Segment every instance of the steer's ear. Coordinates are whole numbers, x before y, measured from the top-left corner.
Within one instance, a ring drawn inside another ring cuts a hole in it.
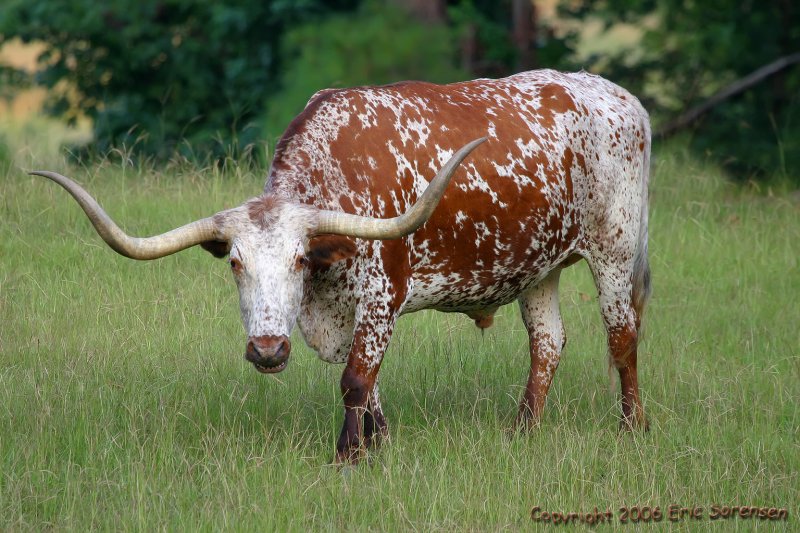
[[[229,242],[223,241],[207,241],[200,243],[201,247],[213,255],[217,258],[222,258],[229,254],[231,246]]]
[[[356,251],[355,241],[352,238],[340,235],[324,235],[315,237],[309,239],[309,251],[307,255],[313,271],[317,271],[329,268],[334,263],[346,259],[355,255]]]

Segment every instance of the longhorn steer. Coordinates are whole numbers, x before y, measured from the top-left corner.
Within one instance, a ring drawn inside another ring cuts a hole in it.
[[[518,299],[530,341],[531,368],[516,423],[525,428],[538,421],[565,341],[558,300],[560,270],[582,258],[588,262],[598,288],[600,305],[608,336],[610,362],[620,371],[623,423],[624,427],[646,427],[637,381],[637,333],[650,286],[647,253],[647,190],[651,132],[647,113],[631,94],[602,78],[584,73],[564,74],[546,70],[523,73],[499,80],[484,79],[442,86],[414,81],[385,86],[320,91],[279,140],[263,194],[239,206],[156,237],[137,239],[124,234],[85,191],[68,179],[54,173],[34,172],[58,182],[77,199],[104,240],[119,253],[137,259],[153,259],[199,244],[220,258],[227,255],[239,290],[242,318],[248,337],[245,356],[261,373],[279,372],[286,367],[290,352],[289,336],[296,322],[308,344],[328,363],[346,363],[341,382],[346,417],[337,446],[338,461],[352,461],[388,431],[378,398],[377,373],[399,315],[425,309],[465,313],[486,328],[498,307]]]

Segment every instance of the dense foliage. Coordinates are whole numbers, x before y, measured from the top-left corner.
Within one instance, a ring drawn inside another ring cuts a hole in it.
[[[285,40],[285,65],[282,90],[267,102],[267,132],[273,139],[281,134],[290,120],[300,111],[313,93],[324,88],[390,83],[401,80],[414,79],[446,83],[466,78],[469,74],[454,66],[457,55],[457,43],[455,31],[443,25],[428,25],[413,19],[410,14],[396,7],[369,2],[355,13],[343,14],[305,24],[289,32]]]
[[[199,0],[113,0],[102,3],[79,0],[73,2],[9,0],[0,13],[0,40],[13,37],[45,43],[37,82],[55,90],[47,111],[72,121],[81,113],[93,119],[95,149],[102,153],[115,146],[165,159],[177,152],[202,159],[208,156],[235,155],[255,141],[276,137],[313,92],[322,88],[394,81],[412,78],[443,82],[478,75],[505,75],[513,69],[516,54],[511,38],[511,1],[457,0],[442,3],[443,20],[417,20],[400,0],[277,0],[210,3]],[[569,49],[560,45],[543,54],[545,59],[564,55]],[[475,49],[465,55],[464,41]],[[5,69],[8,79],[15,73]]]
[[[523,67],[517,30],[519,0],[327,0],[239,0],[217,3],[194,0],[111,0],[107,1],[7,0],[0,14],[0,39],[14,37],[46,44],[37,81],[54,90],[48,111],[73,120],[80,112],[93,119],[95,147],[102,153],[115,146],[165,159],[178,152],[200,158],[237,155],[257,141],[274,140],[314,92],[322,88],[381,83],[417,78],[438,82],[478,76],[501,76]],[[603,74],[641,96],[657,127],[761,66],[797,51],[800,40],[800,10],[790,1],[722,0],[711,2],[680,0],[560,0],[560,16],[573,22],[555,32],[537,17],[529,29],[530,56],[526,65],[567,69],[583,68]],[[733,174],[747,179],[777,174],[796,175],[800,164],[800,67],[789,68],[717,106],[691,128],[691,146],[723,163]],[[609,28],[628,21],[643,37],[629,47],[587,58],[577,56],[579,29],[599,20]],[[16,72],[0,65],[0,85],[24,81]]]
[[[403,80],[416,79],[439,83],[446,83],[478,76],[495,77],[508,75],[514,71],[520,53],[511,37],[513,27],[511,0],[455,0],[441,3],[447,16],[440,20],[424,20],[415,16],[413,8],[399,1],[362,0],[360,8],[355,13],[344,13],[313,20],[288,32],[284,39],[284,68],[281,91],[267,102],[266,129],[271,138],[278,136],[315,91],[325,88],[389,83]],[[539,64],[552,67],[569,67],[568,58],[574,35],[563,37],[548,34],[538,38],[535,44]]]
[[[800,6],[790,0],[764,2],[756,0],[719,0],[712,2],[681,0],[577,0],[563,3],[563,12],[580,20],[599,17],[610,27],[614,22],[627,21],[644,30],[643,39],[632,49],[622,49],[616,57],[595,58],[594,67],[601,66],[605,74],[643,96],[657,123],[661,123],[702,102],[726,86],[777,59],[800,51]],[[737,177],[748,179],[776,174],[797,175],[800,168],[800,66],[796,65],[717,105],[694,126],[691,142],[694,148],[724,164]]]
[[[91,0],[47,1],[7,0],[0,14],[0,35],[20,37],[24,41],[42,41],[47,47],[40,60],[42,67],[37,82],[56,90],[48,111],[74,119],[78,111],[92,118],[97,149],[104,151],[112,145],[124,145],[136,151],[163,157],[182,151],[229,153],[261,137],[256,119],[261,115],[264,95],[277,87],[279,47],[284,28],[304,15],[323,9],[315,0],[292,1],[280,0],[209,2],[198,0],[112,0],[98,3]],[[65,90],[64,80],[71,89]],[[344,5],[348,2],[328,2]]]

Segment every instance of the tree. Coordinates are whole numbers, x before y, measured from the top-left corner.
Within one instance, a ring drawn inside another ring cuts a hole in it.
[[[209,2],[201,0],[74,0],[66,3],[55,0],[6,0],[0,15],[0,37],[44,42],[46,49],[39,59],[38,82],[56,91],[47,108],[51,113],[73,119],[78,111],[93,119],[95,147],[104,153],[111,146],[125,145],[131,150],[167,159],[177,151],[190,155],[234,153],[261,137],[260,122],[264,97],[276,89],[280,62],[280,41],[285,30],[303,16],[329,8],[351,7],[354,1],[322,2],[307,0],[291,2],[284,0]],[[66,80],[71,91],[58,91]]]
[[[536,10],[532,0],[513,0],[512,7],[513,39],[517,51],[516,70],[521,71],[530,70],[537,67],[538,63],[536,53],[537,29]]]
[[[533,0],[460,0],[451,2],[448,12],[452,23],[462,36],[462,68],[471,71],[474,75],[495,77],[521,71],[544,67],[566,69],[574,68],[571,58],[575,44],[575,33],[558,36],[538,18],[536,4]]]
[[[561,67],[570,50],[566,42],[539,31],[530,0],[232,0],[220,3],[201,0],[71,0],[5,0],[0,15],[0,40],[13,37],[45,43],[36,82],[53,89],[47,111],[72,121],[81,113],[92,119],[94,134],[93,150],[103,154],[113,147],[125,147],[127,152],[167,159],[177,153],[199,159],[239,154],[266,136],[276,137],[313,92],[324,87],[382,83],[412,78],[444,82],[478,76],[501,76],[537,65]],[[0,67],[0,80],[13,80],[14,73]]]
[[[639,50],[623,50],[602,68],[603,72],[643,96],[656,121],[662,123],[699,104],[733,82],[780,58],[800,51],[800,9],[790,0],[767,2],[755,0],[719,0],[712,2],[681,0],[572,0],[563,3],[562,12],[583,20],[589,17],[599,17],[610,27],[613,22],[623,20],[632,22],[644,30]],[[800,69],[796,66],[785,69],[716,106],[693,123],[691,146],[716,158],[735,176],[746,179],[769,176],[779,173],[792,175],[800,179]]]
[[[409,79],[421,79],[433,82],[450,82],[465,78],[469,75],[455,67],[457,52],[457,34],[444,24],[418,21],[413,13],[399,7],[366,1],[357,12],[330,16],[304,24],[287,33],[284,43],[284,63],[286,67],[282,79],[282,89],[266,103],[266,131],[270,139],[275,139],[282,133],[292,118],[298,114],[313,93],[324,88],[346,87],[371,84],[383,84]]]

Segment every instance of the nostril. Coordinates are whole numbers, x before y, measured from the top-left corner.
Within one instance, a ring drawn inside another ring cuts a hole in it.
[[[249,358],[260,358],[261,354],[256,345],[252,340],[248,340],[246,347],[246,356]]]
[[[284,338],[280,343],[275,354],[275,358],[282,359],[288,356],[290,351],[291,347],[289,340]]]

